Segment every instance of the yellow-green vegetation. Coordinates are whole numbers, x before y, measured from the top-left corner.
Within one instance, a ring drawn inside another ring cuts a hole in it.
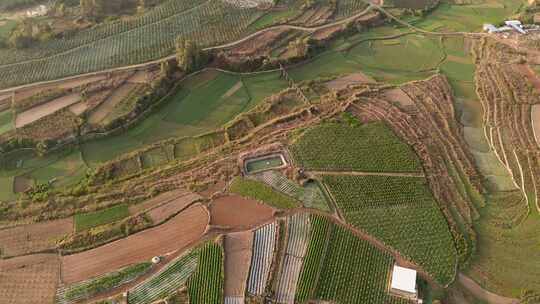
[[[308,170],[387,172],[421,172],[422,168],[416,155],[410,147],[403,142],[383,123],[372,123],[356,127],[343,123],[326,123],[310,128],[291,145],[290,149],[296,162]]]
[[[402,304],[409,303],[407,300],[389,295],[387,291],[394,259],[387,253],[378,249],[367,241],[359,238],[342,226],[334,224],[324,217],[315,215],[311,217],[313,228],[311,232],[307,253],[303,263],[295,302],[302,303],[313,299],[343,303],[359,303]]]
[[[208,243],[197,250],[199,257],[199,262],[196,271],[193,273],[188,282],[188,290],[190,303],[197,304],[219,304],[223,302],[224,286],[224,257],[223,248],[220,244],[212,243]]]
[[[152,263],[147,262],[130,266],[114,272],[86,281],[69,286],[59,296],[59,301],[65,301],[68,303],[90,298],[100,293],[102,293],[132,281],[146,272],[152,267]]]
[[[8,132],[14,129],[14,127],[13,112],[9,109],[1,112],[0,113],[0,135],[4,133]]]
[[[275,190],[271,187],[261,182],[246,178],[236,177],[233,181],[230,187],[230,191],[239,195],[257,200],[277,208],[284,209],[294,208],[300,205],[296,200]]]
[[[403,255],[419,265],[426,271],[438,282],[443,285],[449,284],[454,278],[457,260],[457,252],[446,219],[440,210],[429,189],[424,178],[383,176],[334,176],[326,175],[323,180],[333,196],[340,211],[348,222],[361,229],[398,251]]]
[[[120,220],[126,218],[129,214],[128,206],[125,204],[121,204],[109,208],[97,211],[88,213],[76,214],[74,218],[75,226],[75,231],[81,231]]]

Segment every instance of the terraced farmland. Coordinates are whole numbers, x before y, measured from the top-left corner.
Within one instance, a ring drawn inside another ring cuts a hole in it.
[[[392,296],[388,294],[389,277],[394,260],[388,253],[382,252],[366,241],[358,238],[345,228],[332,223],[324,217],[313,215],[311,219],[313,227],[304,264],[302,269],[296,301],[303,304],[309,299],[313,299],[343,303],[362,303],[387,304],[408,303],[408,301]]]
[[[294,215],[289,218],[288,229],[288,237],[284,260],[281,271],[278,277],[278,284],[277,284],[275,296],[278,303],[294,303],[297,285],[304,257],[306,253],[310,234],[310,221],[309,214],[305,213],[300,213]]]
[[[129,303],[136,304],[149,304],[170,295],[184,285],[192,274],[197,270],[198,260],[198,256],[194,251],[176,259],[158,273],[147,280],[141,283],[129,291],[128,299]]]
[[[323,178],[336,201],[337,205],[347,222],[363,230],[398,251],[404,256],[421,266],[441,284],[446,285],[454,279],[457,260],[457,252],[447,222],[434,199],[423,178],[378,176],[329,176]]]
[[[253,251],[249,276],[247,286],[247,290],[250,294],[257,295],[262,295],[267,284],[270,268],[273,259],[276,243],[276,235],[278,227],[277,223],[274,222],[263,227],[254,232]]]
[[[289,148],[298,164],[308,170],[351,171],[349,170],[375,172],[421,172],[421,167],[417,157],[409,146],[402,142],[384,123],[372,123],[357,127],[352,127],[343,123],[327,123],[310,128]],[[331,144],[327,143],[329,138],[333,138]]]
[[[218,304],[223,302],[224,289],[223,248],[220,244],[212,243],[208,243],[198,249],[199,261],[196,272],[190,277],[188,284],[188,292],[190,296],[190,303],[197,304]]]

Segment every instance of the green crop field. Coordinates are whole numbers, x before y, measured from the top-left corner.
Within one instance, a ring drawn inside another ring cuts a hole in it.
[[[180,0],[176,1],[171,0],[137,17],[103,24],[80,32],[65,39],[55,39],[24,50],[0,49],[0,70],[1,88],[39,81],[49,80],[116,67],[151,61],[173,54],[175,39],[180,35],[198,42],[203,47],[214,46],[237,40],[261,27],[271,24],[275,20],[271,15],[266,22],[251,26],[259,18],[264,15],[266,11],[255,8],[243,8],[226,1],[195,0],[197,1]],[[336,17],[343,18],[363,10],[366,6],[365,1],[353,0],[340,0],[338,6]]]
[[[409,146],[402,142],[384,123],[372,123],[365,125],[353,127],[343,123],[327,123],[308,129],[290,148],[294,158],[300,165],[308,170],[362,171],[375,172],[422,172],[421,167],[417,157]],[[328,138],[332,138],[332,142],[328,144]]]
[[[438,282],[444,285],[449,283],[454,279],[457,260],[457,252],[447,222],[432,195],[424,178],[408,177],[374,176],[325,176],[323,180],[330,190],[341,212],[349,223],[365,231],[398,251],[404,256],[423,267]]]
[[[206,71],[184,81],[174,95],[161,107],[140,123],[126,132],[121,134],[85,143],[82,148],[84,157],[90,166],[96,166],[103,162],[113,159],[124,153],[129,152],[148,144],[172,137],[178,137],[193,136],[212,131],[219,128],[239,114],[250,109],[261,102],[264,98],[271,94],[279,91],[287,86],[286,82],[278,77],[280,73],[270,73],[247,77],[244,82],[243,78],[237,75],[211,71]],[[265,89],[261,92],[262,84],[266,84]]]
[[[190,296],[190,303],[197,304],[219,304],[223,302],[224,286],[224,255],[222,246],[215,243],[209,243],[204,245],[197,251],[199,255],[199,261],[197,269],[192,275],[187,283],[188,287],[188,292]]]
[[[284,209],[299,207],[300,203],[294,199],[277,191],[261,182],[241,177],[236,177],[233,181],[230,187],[230,191],[237,194],[260,201],[277,208]]]
[[[75,226],[76,231],[81,231],[102,225],[114,222],[122,219],[129,216],[128,206],[125,204],[121,204],[106,209],[90,213],[76,214],[74,218]]]
[[[409,303],[405,300],[388,294],[390,275],[394,260],[388,253],[382,252],[368,242],[357,237],[345,228],[334,224],[323,217],[312,215],[312,222],[315,227],[311,231],[307,254],[304,260],[299,281],[296,303],[304,303],[308,300],[313,299],[343,303],[374,303],[388,304]]]

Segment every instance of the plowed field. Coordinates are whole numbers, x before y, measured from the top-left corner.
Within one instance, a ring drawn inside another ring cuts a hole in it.
[[[251,199],[247,199],[237,195],[229,195],[215,199],[210,206],[211,219],[210,223],[213,225],[225,227],[232,229],[244,230],[256,227],[272,220],[273,218],[275,209]]]

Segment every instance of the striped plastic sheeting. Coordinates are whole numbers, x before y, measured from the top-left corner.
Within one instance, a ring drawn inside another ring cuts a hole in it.
[[[276,301],[279,303],[289,303],[293,304],[296,292],[297,285],[299,278],[304,257],[307,251],[307,247],[310,237],[310,221],[309,214],[305,213],[292,215],[289,220],[289,226],[287,245],[282,270],[279,276],[276,292]]]
[[[266,286],[269,272],[274,254],[276,241],[277,223],[275,222],[262,227],[254,232],[254,247],[248,281],[248,293],[255,295],[262,295]]]
[[[225,297],[224,302],[224,304],[244,304],[245,302],[245,297],[235,297],[231,296],[229,297]]]

